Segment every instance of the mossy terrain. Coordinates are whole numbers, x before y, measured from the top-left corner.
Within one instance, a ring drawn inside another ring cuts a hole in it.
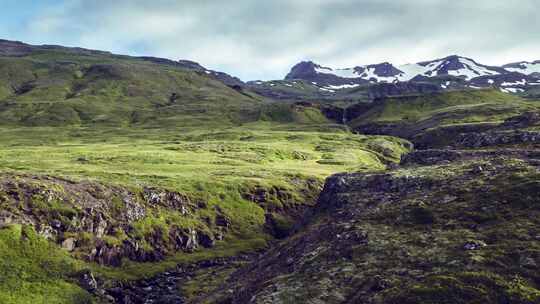
[[[207,70],[195,63],[116,55],[105,52],[57,47],[40,47],[14,44],[21,49],[21,53],[0,55],[0,124],[26,126],[70,126],[91,125],[124,127],[139,126],[161,128],[183,126],[214,128],[229,127],[248,122],[267,121],[310,123],[325,123],[329,122],[319,111],[312,108],[293,107],[289,104],[276,103],[251,91],[237,79],[222,73]],[[0,49],[6,42],[0,40]]]
[[[150,277],[182,263],[235,255],[262,249],[275,237],[284,237],[307,208],[313,207],[326,176],[340,171],[378,171],[399,160],[401,155],[411,149],[409,142],[395,138],[353,135],[344,127],[328,119],[318,107],[273,101],[252,92],[238,80],[225,74],[207,70],[195,63],[115,55],[105,52],[54,46],[36,46],[0,41],[0,47],[6,48],[0,57],[0,155],[2,219],[8,228],[23,223],[37,227],[40,244],[55,249],[62,244],[71,253],[61,253],[68,259],[90,268],[103,284]],[[69,282],[71,267],[55,274],[61,282]],[[37,288],[33,295],[55,301],[57,297]],[[33,281],[22,276],[12,282],[33,287]],[[19,254],[8,247],[0,258]],[[15,297],[25,290],[13,289]],[[25,271],[37,271],[19,266]]]
[[[371,105],[365,106],[357,113],[352,118],[349,124],[356,131],[366,134],[381,134],[392,135],[409,139],[421,146],[442,146],[449,145],[454,138],[460,133],[467,132],[477,132],[496,127],[507,119],[528,111],[538,111],[540,104],[536,99],[526,99],[491,89],[478,90],[454,91],[413,96],[390,97],[377,100]]]
[[[56,246],[37,235],[31,226],[14,225],[7,228],[0,229],[0,268],[2,274],[0,280],[0,303],[18,303],[22,304],[33,303],[92,303],[92,298],[90,294],[78,286],[75,274],[81,270],[82,265]]]
[[[373,107],[354,120],[352,124],[361,124],[373,122],[384,122],[417,123],[436,116],[443,116],[439,118],[439,125],[443,125],[459,123],[502,121],[506,118],[520,113],[525,109],[535,109],[537,105],[521,98],[495,90],[484,89],[486,90],[473,90],[428,94],[421,96],[390,97],[375,102]]]
[[[503,157],[484,157],[427,166],[410,166],[383,174],[345,174],[332,177],[327,182],[319,203],[320,212],[306,229],[270,251],[257,261],[233,275],[232,283],[222,286],[215,295],[225,292],[222,298],[234,302],[273,303],[309,303],[319,301],[331,303],[537,303],[540,299],[538,262],[540,249],[538,213],[539,173],[536,166],[523,159]],[[216,296],[204,298],[210,302],[217,301]],[[228,289],[235,290],[232,294],[225,295]]]

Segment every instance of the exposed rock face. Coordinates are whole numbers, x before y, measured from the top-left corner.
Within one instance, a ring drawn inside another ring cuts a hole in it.
[[[3,56],[24,56],[29,54],[32,50],[30,46],[25,44],[21,42],[16,41],[0,40],[0,55]]]
[[[531,129],[540,125],[540,112],[526,112],[509,118],[502,123],[494,122],[471,123],[446,126],[439,125],[448,117],[434,115],[428,119],[415,122],[404,121],[394,122],[382,122],[360,123],[353,127],[355,131],[362,134],[381,135],[388,135],[405,138],[412,141],[417,149],[438,149],[447,147],[466,148],[477,148],[491,146],[500,146],[522,144],[540,144],[540,131]],[[359,104],[347,109],[347,114],[351,116],[349,120],[357,118],[376,107],[378,103],[382,104],[389,101],[381,98],[372,104]],[[401,102],[406,102],[411,96],[393,97]]]
[[[522,128],[540,125],[540,113],[538,112],[525,112],[523,114],[509,118],[502,125],[502,127],[509,127]]]
[[[462,134],[457,138],[456,143],[458,146],[474,148],[488,146],[532,143],[535,144],[540,143],[540,131],[510,131],[508,132],[495,132],[473,133]]]
[[[317,207],[318,212],[313,222],[302,231],[270,250],[259,259],[232,275],[232,279],[213,295],[202,299],[218,303],[468,303],[472,300],[488,303],[503,299],[507,303],[535,303],[540,300],[539,251],[540,247],[538,218],[540,213],[537,195],[540,191],[540,168],[528,157],[536,151],[513,155],[494,155],[482,152],[432,150],[419,152],[405,160],[407,167],[381,174],[339,174],[328,178]],[[482,289],[468,289],[471,284]],[[514,292],[516,284],[520,286],[519,292]]]
[[[381,77],[390,77],[399,75],[399,74],[403,72],[401,71],[388,62],[384,62],[384,63],[369,65],[364,68],[362,68],[362,70],[371,69],[373,70],[373,73]]]
[[[62,242],[62,248],[63,248],[70,252],[74,250],[76,246],[76,240],[73,238],[68,238],[63,241]]]
[[[0,218],[0,225],[22,224],[34,226],[37,232],[46,238],[61,245],[66,250],[72,252],[75,256],[102,264],[114,266],[120,265],[122,258],[143,262],[160,260],[172,252],[180,250],[190,252],[201,246],[206,247],[214,246],[216,238],[222,239],[231,224],[227,217],[217,211],[216,225],[205,228],[170,226],[166,231],[152,227],[148,230],[141,231],[139,227],[146,219],[154,217],[156,212],[162,208],[189,219],[199,206],[191,202],[188,196],[177,192],[154,188],[145,188],[139,193],[122,188],[91,182],[75,182],[58,178],[34,176],[18,176],[2,175],[0,179],[0,204],[3,209]]]
[[[111,299],[113,303],[123,304],[140,303],[189,303],[184,295],[178,290],[178,286],[181,286],[193,278],[196,274],[201,272],[215,274],[226,273],[242,264],[252,260],[254,256],[246,255],[228,258],[217,258],[198,262],[186,265],[180,265],[163,273],[153,277],[110,287],[103,291],[106,297]]]
[[[91,292],[95,292],[98,288],[98,284],[97,281],[94,276],[90,271],[83,271],[83,272],[79,274],[79,285],[84,289]]]
[[[343,78],[336,75],[316,72],[316,68],[317,69],[325,68],[310,61],[305,62],[301,62],[294,66],[285,78],[287,80],[302,79],[307,81],[320,83],[325,84],[341,85],[346,84],[361,84],[370,83],[367,80],[359,78]]]
[[[404,95],[433,93],[442,91],[442,89],[439,85],[426,82],[399,82],[395,83],[383,83],[371,85],[368,89],[368,95],[369,99],[373,100],[384,97]]]
[[[524,159],[528,161],[534,161],[540,158],[540,151],[535,150],[508,148],[508,149],[501,148],[499,149],[477,150],[462,150],[440,149],[431,149],[414,151],[403,156],[401,160],[401,165],[406,166],[423,165],[450,164],[456,161],[463,161],[488,157],[510,157]]]

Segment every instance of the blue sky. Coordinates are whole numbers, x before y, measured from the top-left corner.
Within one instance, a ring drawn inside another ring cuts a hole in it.
[[[312,60],[321,64],[336,67],[344,67],[388,61],[397,64],[416,62],[457,54],[471,57],[482,63],[497,65],[516,61],[540,59],[540,19],[536,15],[540,8],[540,1],[534,0],[505,1],[479,0],[276,0],[269,1],[251,0],[224,1],[220,0],[68,0],[0,0],[0,38],[21,41],[33,44],[57,44],[105,50],[117,53],[194,60],[209,68],[233,74],[245,80],[282,78],[294,64],[301,60]]]
[[[38,13],[40,9],[49,1],[43,1],[38,4],[32,3],[29,1],[2,0],[1,3],[1,8],[0,12],[1,18],[0,22],[1,24],[0,33],[1,37],[8,39],[12,39],[16,37],[17,33],[34,15]]]

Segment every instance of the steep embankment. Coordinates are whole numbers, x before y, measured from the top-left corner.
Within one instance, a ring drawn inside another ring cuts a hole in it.
[[[210,302],[225,303],[519,303],[538,303],[540,299],[540,231],[538,194],[540,190],[540,154],[536,147],[517,151],[423,151],[409,155],[403,162],[403,168],[380,174],[338,174],[328,179],[319,200],[318,211],[311,224],[303,231],[269,251],[256,261],[232,275],[231,283],[225,285],[213,296],[204,299]]]

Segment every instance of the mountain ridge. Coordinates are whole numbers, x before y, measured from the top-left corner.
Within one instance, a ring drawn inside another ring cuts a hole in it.
[[[360,65],[350,68],[333,68],[320,65],[312,61],[303,61],[294,66],[285,78],[286,80],[295,79],[305,79],[308,75],[314,77],[316,75],[321,79],[321,74],[332,75],[342,79],[348,79],[350,83],[371,82],[386,82],[409,81],[418,76],[434,77],[437,76],[449,75],[464,78],[469,81],[475,78],[485,76],[493,76],[515,72],[528,76],[540,71],[540,61],[511,63],[500,66],[493,66],[482,64],[470,58],[457,55],[451,55],[443,58],[420,62],[411,64],[395,65],[389,62],[384,62],[376,64]]]
[[[526,97],[536,98],[540,93],[540,61],[529,62],[525,61],[497,66],[487,65],[480,63],[474,59],[457,55],[451,55],[446,57],[432,60],[409,64],[395,65],[389,62],[374,64],[360,65],[348,68],[332,68],[310,61],[302,61],[293,66],[283,80],[265,81],[250,81],[246,84],[252,90],[263,96],[281,99],[297,99],[348,100],[371,101],[375,98],[393,95],[406,95],[426,92],[426,88],[431,92],[473,89],[495,88],[505,93],[516,94]]]

